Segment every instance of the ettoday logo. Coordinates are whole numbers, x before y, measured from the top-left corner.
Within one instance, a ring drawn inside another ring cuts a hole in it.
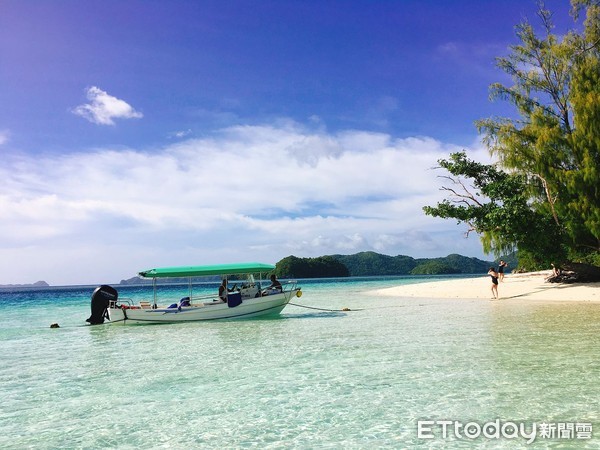
[[[454,420],[421,420],[417,422],[417,438],[422,439],[468,439],[473,440],[481,437],[489,439],[524,439],[526,444],[532,444],[537,438],[548,439],[592,439],[592,424],[587,422],[563,422],[553,423],[543,422],[539,423],[533,422],[529,425],[524,422],[503,421],[499,419],[482,423],[473,421],[465,423]]]

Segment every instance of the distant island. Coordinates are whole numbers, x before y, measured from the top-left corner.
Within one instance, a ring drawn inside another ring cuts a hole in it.
[[[428,275],[465,274],[486,274],[490,266],[496,266],[497,262],[454,254],[437,258],[413,258],[405,255],[391,256],[369,251],[348,255],[329,255],[312,258],[300,258],[292,255],[284,258],[277,263],[274,272],[279,278],[320,278],[366,276]],[[119,285],[136,285],[152,283],[152,280],[137,276],[121,280]],[[188,278],[162,280],[158,278],[157,283],[188,283]],[[508,262],[510,268],[515,268],[518,260],[513,256],[502,258]],[[212,277],[194,278],[191,281],[219,281],[219,276]]]
[[[363,276],[425,275],[468,274],[487,273],[489,267],[497,265],[492,261],[487,261],[455,254],[437,258],[420,258],[416,259],[406,255],[391,256],[369,251],[350,255],[330,255],[313,258],[300,258],[293,256],[288,256],[277,263],[274,273],[280,278],[311,278],[334,277]],[[504,257],[509,263],[509,267],[516,267],[517,262],[516,258]]]
[[[37,282],[29,284],[4,284],[0,285],[0,288],[13,288],[32,287],[50,287],[50,286],[47,282],[43,281],[37,281]]]
[[[476,274],[487,273],[489,267],[498,265],[493,261],[486,261],[476,258],[453,254],[444,257],[432,258],[414,258],[404,255],[391,256],[369,251],[348,255],[329,255],[311,258],[302,258],[291,255],[277,262],[274,272],[279,278],[320,278],[370,276],[423,275]],[[40,288],[51,287],[46,281],[39,281],[29,284],[0,284],[0,288]],[[152,284],[152,280],[136,276],[119,281],[120,286]],[[210,277],[194,277],[193,282],[221,281],[217,275]],[[509,263],[509,270],[517,267],[517,258],[513,255],[502,258]],[[160,283],[188,283],[188,278],[156,280]]]

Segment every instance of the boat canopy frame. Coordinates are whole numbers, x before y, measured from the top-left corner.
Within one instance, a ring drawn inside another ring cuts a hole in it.
[[[275,269],[275,265],[252,262],[250,263],[218,264],[214,265],[184,266],[168,267],[149,269],[138,273],[142,278],[164,278],[187,277],[196,277],[216,275],[223,275],[221,276],[240,274],[263,273],[271,272]]]
[[[139,275],[144,278],[152,278],[153,284],[153,303],[155,309],[157,304],[157,278],[188,278],[189,298],[193,298],[192,277],[198,277],[219,275],[225,279],[227,279],[229,275],[246,274],[250,276],[254,274],[259,274],[259,281],[262,277],[262,274],[270,272],[275,269],[275,265],[253,262],[241,263],[191,266],[181,266],[157,268],[147,270],[139,272]]]

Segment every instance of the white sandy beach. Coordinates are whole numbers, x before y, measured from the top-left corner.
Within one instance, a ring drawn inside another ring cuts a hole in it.
[[[566,301],[600,302],[600,283],[583,283],[567,284],[549,283],[544,280],[552,273],[549,271],[520,274],[506,274],[504,281],[499,283],[498,291],[500,300]],[[492,299],[491,280],[489,276],[483,275],[477,277],[452,280],[434,281],[400,286],[373,291],[374,295],[404,297],[431,298]]]

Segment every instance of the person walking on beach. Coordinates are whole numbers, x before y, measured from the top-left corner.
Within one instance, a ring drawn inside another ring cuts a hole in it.
[[[502,282],[504,278],[504,268],[508,266],[508,265],[505,261],[501,260],[499,261],[498,272],[497,270],[499,281],[501,281]]]
[[[499,298],[498,291],[498,279],[499,273],[495,271],[493,267],[490,267],[488,273],[489,276],[491,277],[492,283],[491,289],[494,300]]]

